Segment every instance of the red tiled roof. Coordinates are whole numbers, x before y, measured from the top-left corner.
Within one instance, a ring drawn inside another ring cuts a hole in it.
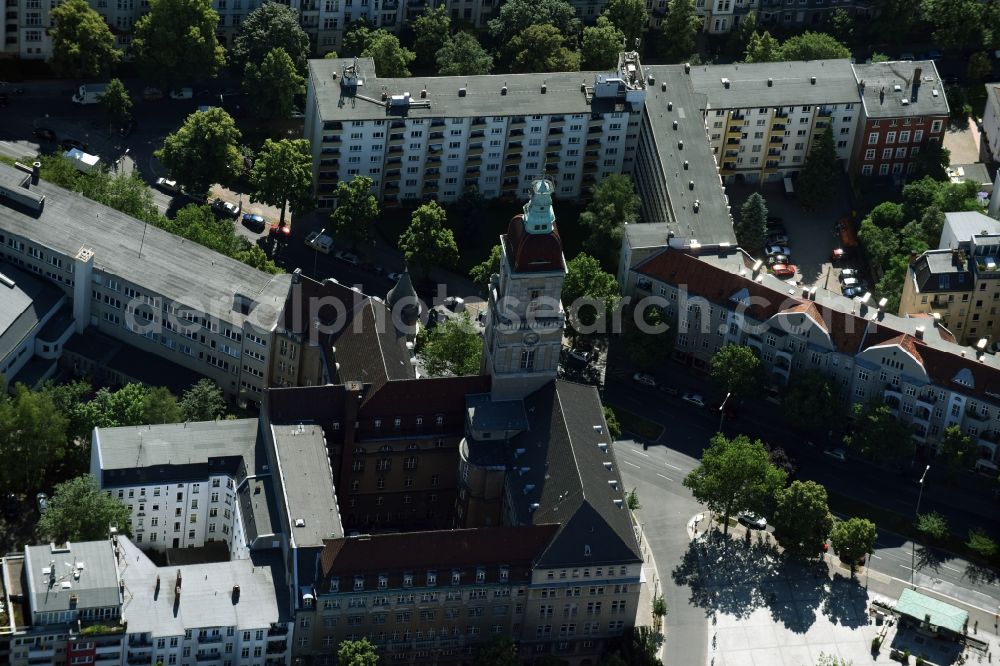
[[[917,339],[907,334],[899,334],[887,340],[879,342],[874,342],[866,346],[866,349],[876,346],[884,346],[897,345],[914,357],[917,362],[924,366],[924,361],[917,345]]]
[[[564,269],[561,240],[557,226],[553,223],[552,233],[540,234],[527,233],[524,229],[524,215],[517,215],[511,219],[507,233],[503,238],[513,270],[517,272],[539,272],[556,271]]]
[[[787,313],[801,313],[807,315],[817,323],[821,328],[829,333],[829,330],[815,302],[812,301],[802,302],[783,311]]]

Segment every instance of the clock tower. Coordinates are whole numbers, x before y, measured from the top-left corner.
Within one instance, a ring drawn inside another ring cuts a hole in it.
[[[494,400],[513,400],[522,399],[555,378],[560,354],[565,317],[560,298],[566,267],[552,204],[553,183],[546,179],[534,181],[530,201],[523,206],[523,211],[511,219],[507,233],[501,236],[500,272],[491,276],[481,372],[492,374],[492,396]]]

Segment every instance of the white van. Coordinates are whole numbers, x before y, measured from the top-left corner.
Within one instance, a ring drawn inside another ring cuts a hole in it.
[[[794,198],[795,194],[793,180],[789,177],[784,177],[783,180],[784,189],[784,193],[787,198]]]
[[[99,84],[84,84],[80,86],[76,94],[73,95],[72,102],[83,105],[99,103],[101,98],[104,94],[108,85],[107,83],[101,83]]]

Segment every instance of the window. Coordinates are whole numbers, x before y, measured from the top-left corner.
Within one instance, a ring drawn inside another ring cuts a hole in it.
[[[878,133],[869,133],[868,142],[869,145],[873,145],[878,143]]]

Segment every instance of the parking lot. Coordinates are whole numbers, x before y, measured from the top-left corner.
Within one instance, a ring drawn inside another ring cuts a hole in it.
[[[843,218],[852,215],[846,177],[834,185],[836,191],[825,205],[815,210],[804,211],[797,199],[786,197],[781,182],[766,184],[760,192],[765,197],[769,217],[780,218],[788,236],[787,246],[791,250],[789,258],[796,269],[795,282],[809,286],[816,286],[840,293],[839,271],[843,268],[860,268],[849,260],[832,263],[832,251],[841,246],[841,241],[835,225]],[[748,197],[759,189],[745,184],[734,184],[725,187],[735,214],[739,215],[739,210]]]

